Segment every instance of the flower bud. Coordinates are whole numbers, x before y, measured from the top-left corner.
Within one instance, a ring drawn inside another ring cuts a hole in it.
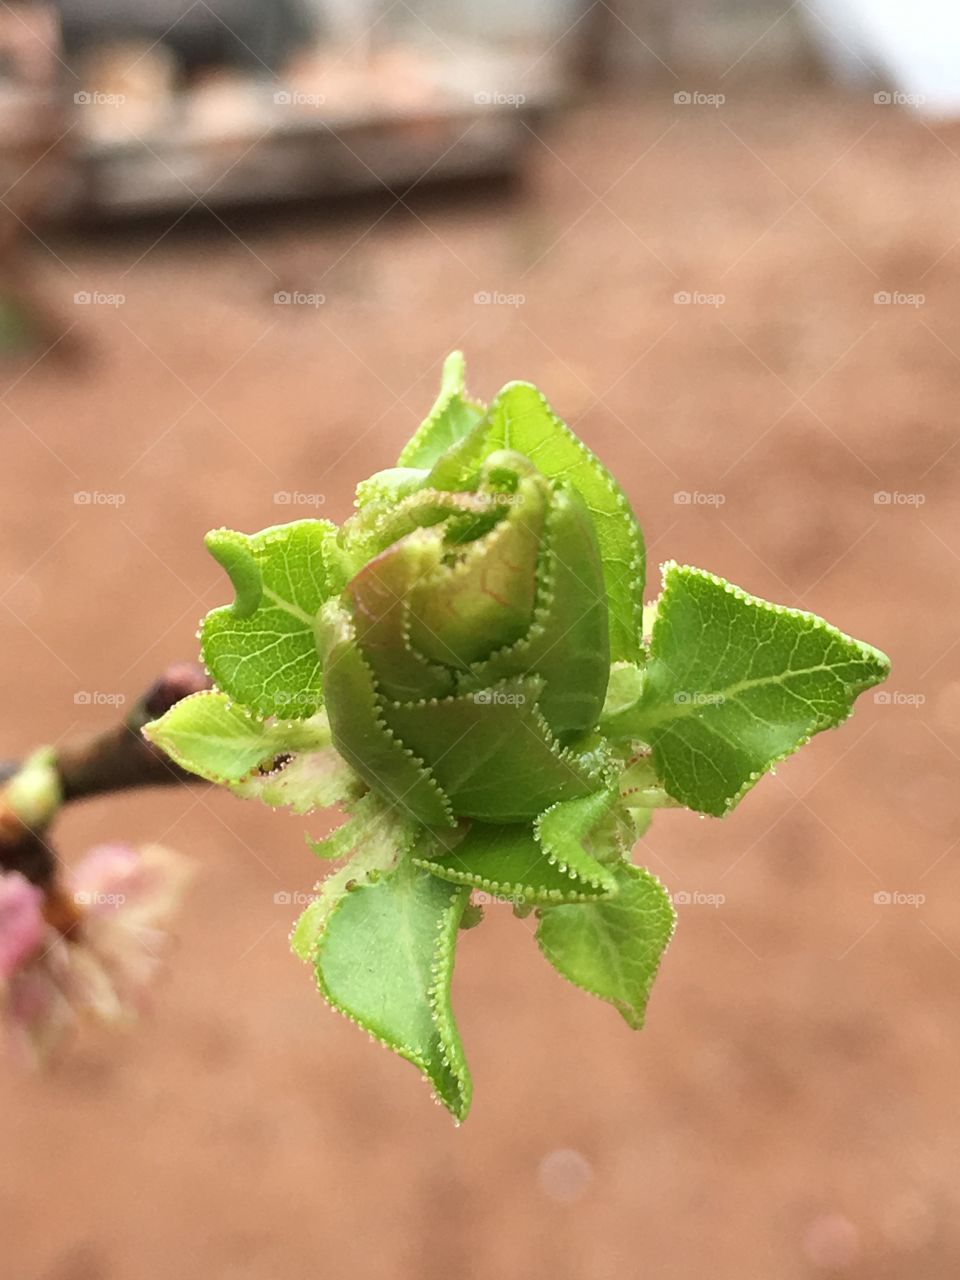
[[[495,449],[458,490],[431,487],[431,473],[400,469],[375,476],[362,487],[359,510],[346,531],[345,545],[353,556],[371,554],[346,584],[340,598],[321,609],[317,636],[323,658],[325,701],[335,745],[372,787],[405,806],[422,822],[451,824],[463,816],[498,822],[530,820],[554,801],[584,795],[596,787],[603,762],[585,737],[598,722],[609,677],[608,615],[601,557],[591,516],[575,488],[543,476],[530,460],[508,449]]]

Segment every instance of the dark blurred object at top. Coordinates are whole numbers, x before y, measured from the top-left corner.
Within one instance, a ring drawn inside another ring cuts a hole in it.
[[[252,71],[277,70],[289,57],[317,35],[314,17],[304,0],[178,0],[86,0],[56,0],[61,17],[63,49],[68,62],[97,46],[120,41],[141,42],[147,47],[161,43],[175,55],[179,69],[186,77],[210,68],[227,67]]]

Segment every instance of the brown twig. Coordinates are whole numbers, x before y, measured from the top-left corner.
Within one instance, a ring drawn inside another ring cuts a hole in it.
[[[189,694],[209,687],[209,680],[201,667],[189,663],[172,666],[140,697],[122,723],[90,739],[58,749],[52,759],[63,804],[94,796],[135,788],[199,782],[197,778],[178,767],[142,736],[140,729]],[[7,791],[22,767],[16,763],[0,763],[0,870],[17,870],[46,891],[54,923],[65,932],[71,927],[68,918],[60,919],[62,898],[56,887],[57,856],[47,837],[51,819],[30,826],[12,807]]]
[[[144,725],[162,715],[185,696],[209,687],[209,682],[202,668],[193,664],[181,664],[169,668],[138,700],[123,722],[93,739],[58,751],[57,760],[64,802],[76,800],[95,795],[146,786],[166,785],[199,781],[196,777],[176,765],[140,733]]]

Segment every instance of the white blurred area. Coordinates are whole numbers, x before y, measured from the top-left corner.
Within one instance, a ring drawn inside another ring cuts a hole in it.
[[[960,4],[955,0],[823,0],[806,0],[812,36],[822,47],[832,69],[845,81],[879,80],[884,86],[878,92],[891,93],[891,104],[905,105],[941,118],[960,115]]]

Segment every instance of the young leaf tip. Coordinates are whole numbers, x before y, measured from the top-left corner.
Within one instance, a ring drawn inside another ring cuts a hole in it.
[[[224,528],[208,532],[204,539],[206,548],[229,576],[237,597],[231,609],[237,618],[247,618],[255,612],[262,597],[262,577],[256,557],[251,549],[248,535]]]
[[[455,394],[465,394],[465,378],[466,372],[465,359],[463,353],[457,349],[448,354],[443,363],[440,398],[448,399]]]

